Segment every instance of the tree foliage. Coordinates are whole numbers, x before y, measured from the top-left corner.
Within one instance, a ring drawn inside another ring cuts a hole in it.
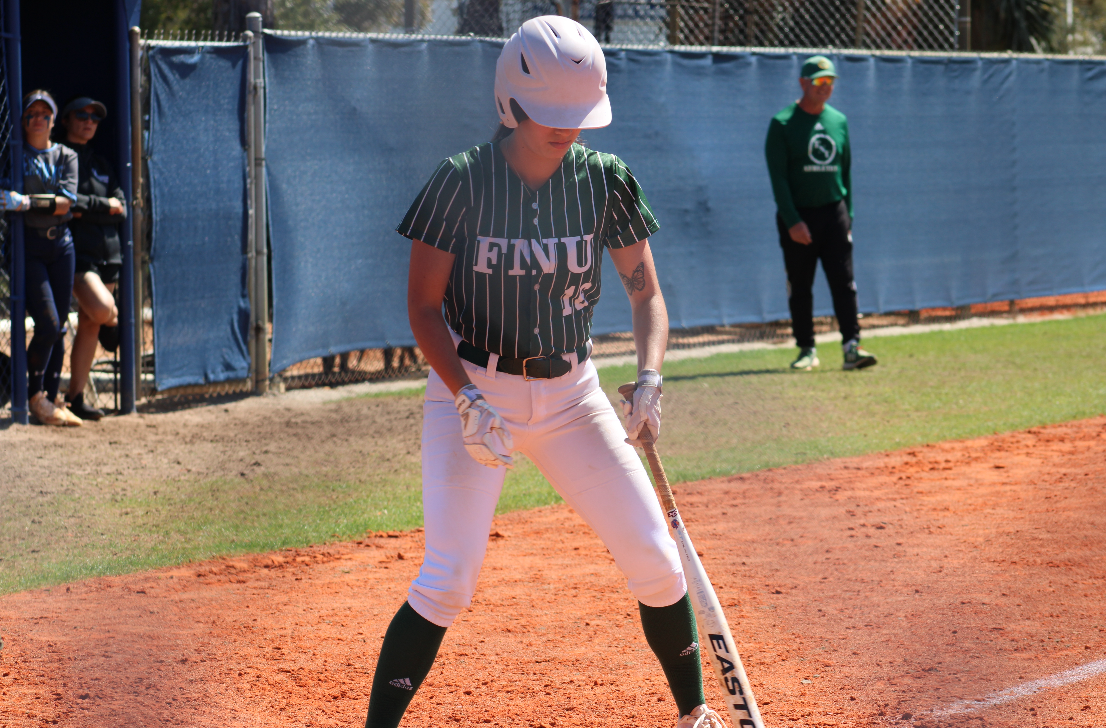
[[[1057,8],[1051,0],[992,0],[984,5],[989,11],[993,35],[1003,50],[1022,52],[1038,52],[1048,46],[1057,12]]]
[[[214,14],[214,0],[143,0],[141,6],[140,25],[143,29],[186,30],[213,30]]]
[[[1067,26],[1066,19],[1058,19],[1054,27],[1052,48],[1058,52],[1085,55],[1106,55],[1106,0],[1073,0],[1073,22],[1071,28]]]

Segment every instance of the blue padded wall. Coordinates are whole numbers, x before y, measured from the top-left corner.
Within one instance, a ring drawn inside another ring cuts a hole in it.
[[[832,103],[849,117],[853,157],[855,266],[862,311],[887,311],[1106,289],[1106,229],[1099,211],[1106,187],[1106,140],[1100,132],[1106,113],[1106,65],[1102,61],[1009,58],[836,55],[840,77]],[[440,159],[490,138],[498,122],[491,102],[494,70],[500,43],[477,40],[266,38],[266,44],[269,103],[267,128],[274,301],[273,371],[309,357],[354,349],[414,343],[407,324],[405,293],[409,244],[393,229]],[[651,241],[674,328],[788,318],[784,273],[762,145],[770,117],[799,96],[797,78],[804,55],[790,53],[609,50],[607,56],[614,123],[582,134],[592,147],[620,155],[638,177],[663,226]],[[604,297],[595,312],[593,332],[627,331],[630,311],[609,258],[604,271]],[[833,313],[820,271],[815,290],[816,313]]]
[[[249,375],[248,333],[249,305],[246,283],[247,199],[247,162],[244,146],[246,46],[161,46],[150,49],[151,117],[148,150],[153,223],[150,257],[154,315],[155,378],[158,389],[243,378]]]

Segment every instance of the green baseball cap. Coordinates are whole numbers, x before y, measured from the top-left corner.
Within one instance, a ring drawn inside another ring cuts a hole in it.
[[[834,65],[828,58],[819,55],[808,58],[802,65],[800,78],[815,79],[828,76],[836,78],[837,76]]]

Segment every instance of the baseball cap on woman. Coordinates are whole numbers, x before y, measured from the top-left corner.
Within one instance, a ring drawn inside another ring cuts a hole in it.
[[[102,103],[89,97],[78,97],[69,101],[62,110],[61,114],[62,118],[72,111],[76,111],[88,106],[92,106],[97,114],[102,118],[106,118],[107,112],[105,105]]]
[[[829,59],[823,56],[813,56],[804,61],[801,70],[800,77],[812,80],[823,77],[837,77],[834,65]]]
[[[29,93],[24,96],[23,103],[23,109],[25,113],[29,109],[31,105],[37,101],[41,101],[49,106],[54,116],[57,117],[57,107],[55,101],[49,93],[41,90],[37,90]]]

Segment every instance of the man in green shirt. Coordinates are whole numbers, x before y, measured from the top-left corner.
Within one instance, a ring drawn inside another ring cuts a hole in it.
[[[846,116],[827,104],[837,77],[833,63],[823,56],[813,56],[802,64],[800,79],[803,97],[777,113],[770,122],[765,149],[770,178],[777,207],[777,222],[788,280],[788,294],[794,334],[800,353],[791,368],[808,371],[819,365],[814,339],[812,286],[819,257],[829,284],[843,342],[843,369],[861,369],[876,364],[876,358],[859,347],[860,334],[856,287],[853,273],[851,224],[853,215],[850,175],[850,149]]]

